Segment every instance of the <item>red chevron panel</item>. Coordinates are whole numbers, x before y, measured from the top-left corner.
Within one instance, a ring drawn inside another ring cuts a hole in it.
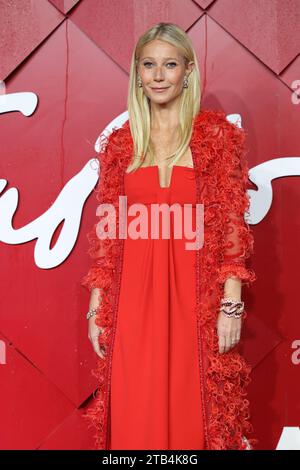
[[[249,0],[246,2],[243,0],[222,0],[215,2],[209,11],[210,16],[216,20],[219,24],[232,34],[233,37],[258,58],[262,61],[262,63],[278,74],[299,54],[300,46],[300,30],[299,26],[300,18],[300,2],[297,0],[290,0],[286,3],[279,0]]]
[[[91,449],[93,430],[88,429],[82,417],[98,384],[90,374],[97,361],[87,336],[86,314],[89,297],[79,283],[89,264],[86,235],[94,219],[96,202],[92,195],[78,211],[76,190],[67,212],[72,222],[67,256],[61,262],[48,268],[38,266],[38,237],[48,240],[44,255],[54,248],[68,222],[63,220],[57,228],[51,218],[53,210],[96,151],[95,142],[106,125],[126,110],[128,79],[132,51],[140,35],[149,27],[160,21],[174,22],[188,32],[196,51],[201,73],[202,106],[213,109],[223,108],[227,114],[241,114],[243,127],[247,130],[248,158],[255,192],[252,199],[260,210],[271,193],[271,203],[259,223],[253,224],[255,251],[252,263],[258,278],[252,289],[243,292],[249,314],[243,332],[240,349],[254,367],[249,392],[254,427],[262,449],[275,449],[284,429],[300,424],[298,342],[300,350],[300,324],[297,306],[300,228],[298,211],[300,196],[298,161],[300,154],[299,132],[300,118],[300,1],[281,2],[274,0],[149,0],[0,0],[0,143],[0,219],[2,225],[11,216],[15,236],[22,240],[13,244],[0,240],[1,268],[0,330],[1,418],[0,449]],[[7,105],[12,96],[20,108],[7,112]],[[4,213],[4,198],[9,198],[12,214]],[[29,93],[21,106],[21,94]]]
[[[4,0],[0,0],[0,48],[1,52],[0,69],[0,80],[4,79],[18,67],[54,30],[65,17],[47,1],[42,0],[20,1],[16,0],[10,1]]]

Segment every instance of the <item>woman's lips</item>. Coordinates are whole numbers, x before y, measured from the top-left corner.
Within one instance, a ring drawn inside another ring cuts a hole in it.
[[[166,88],[152,88],[153,91],[158,92],[162,92],[166,91],[169,87],[164,87]]]

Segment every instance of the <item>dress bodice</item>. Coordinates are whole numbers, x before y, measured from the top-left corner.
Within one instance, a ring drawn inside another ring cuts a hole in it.
[[[139,167],[136,171],[129,173],[125,173],[125,193],[127,197],[127,204],[140,203],[147,204],[161,202],[166,202],[169,204],[177,203],[182,204],[196,204],[196,185],[194,169],[186,166],[174,165],[172,169],[170,183],[169,187],[161,187],[159,181],[159,170],[158,166]]]

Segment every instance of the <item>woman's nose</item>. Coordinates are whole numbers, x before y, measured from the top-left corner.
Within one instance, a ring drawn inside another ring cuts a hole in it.
[[[155,79],[159,79],[163,78],[163,72],[161,68],[159,67],[158,66],[155,70],[154,74],[155,78]]]

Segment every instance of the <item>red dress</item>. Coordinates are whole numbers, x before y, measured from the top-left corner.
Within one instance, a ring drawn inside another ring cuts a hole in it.
[[[176,239],[173,232],[174,220],[171,215],[170,222],[170,237],[163,239],[159,228],[159,237],[155,240],[148,235],[143,239],[137,239],[127,236],[124,243],[124,255],[116,332],[112,359],[110,433],[110,449],[152,449],[163,450],[190,449],[199,450],[204,448],[204,439],[201,396],[197,344],[197,334],[195,312],[196,291],[195,250],[185,249],[185,242],[195,241],[185,237],[184,230],[181,238]],[[196,190],[194,169],[182,166],[173,166],[170,187],[162,188],[159,183],[158,166],[140,168],[132,173],[125,173],[125,193],[127,197],[127,210],[134,203],[141,203],[148,209],[151,203],[181,204],[182,210],[185,203],[193,204],[193,230],[195,218]],[[127,225],[139,215],[128,215]],[[150,234],[150,209],[147,213]]]

